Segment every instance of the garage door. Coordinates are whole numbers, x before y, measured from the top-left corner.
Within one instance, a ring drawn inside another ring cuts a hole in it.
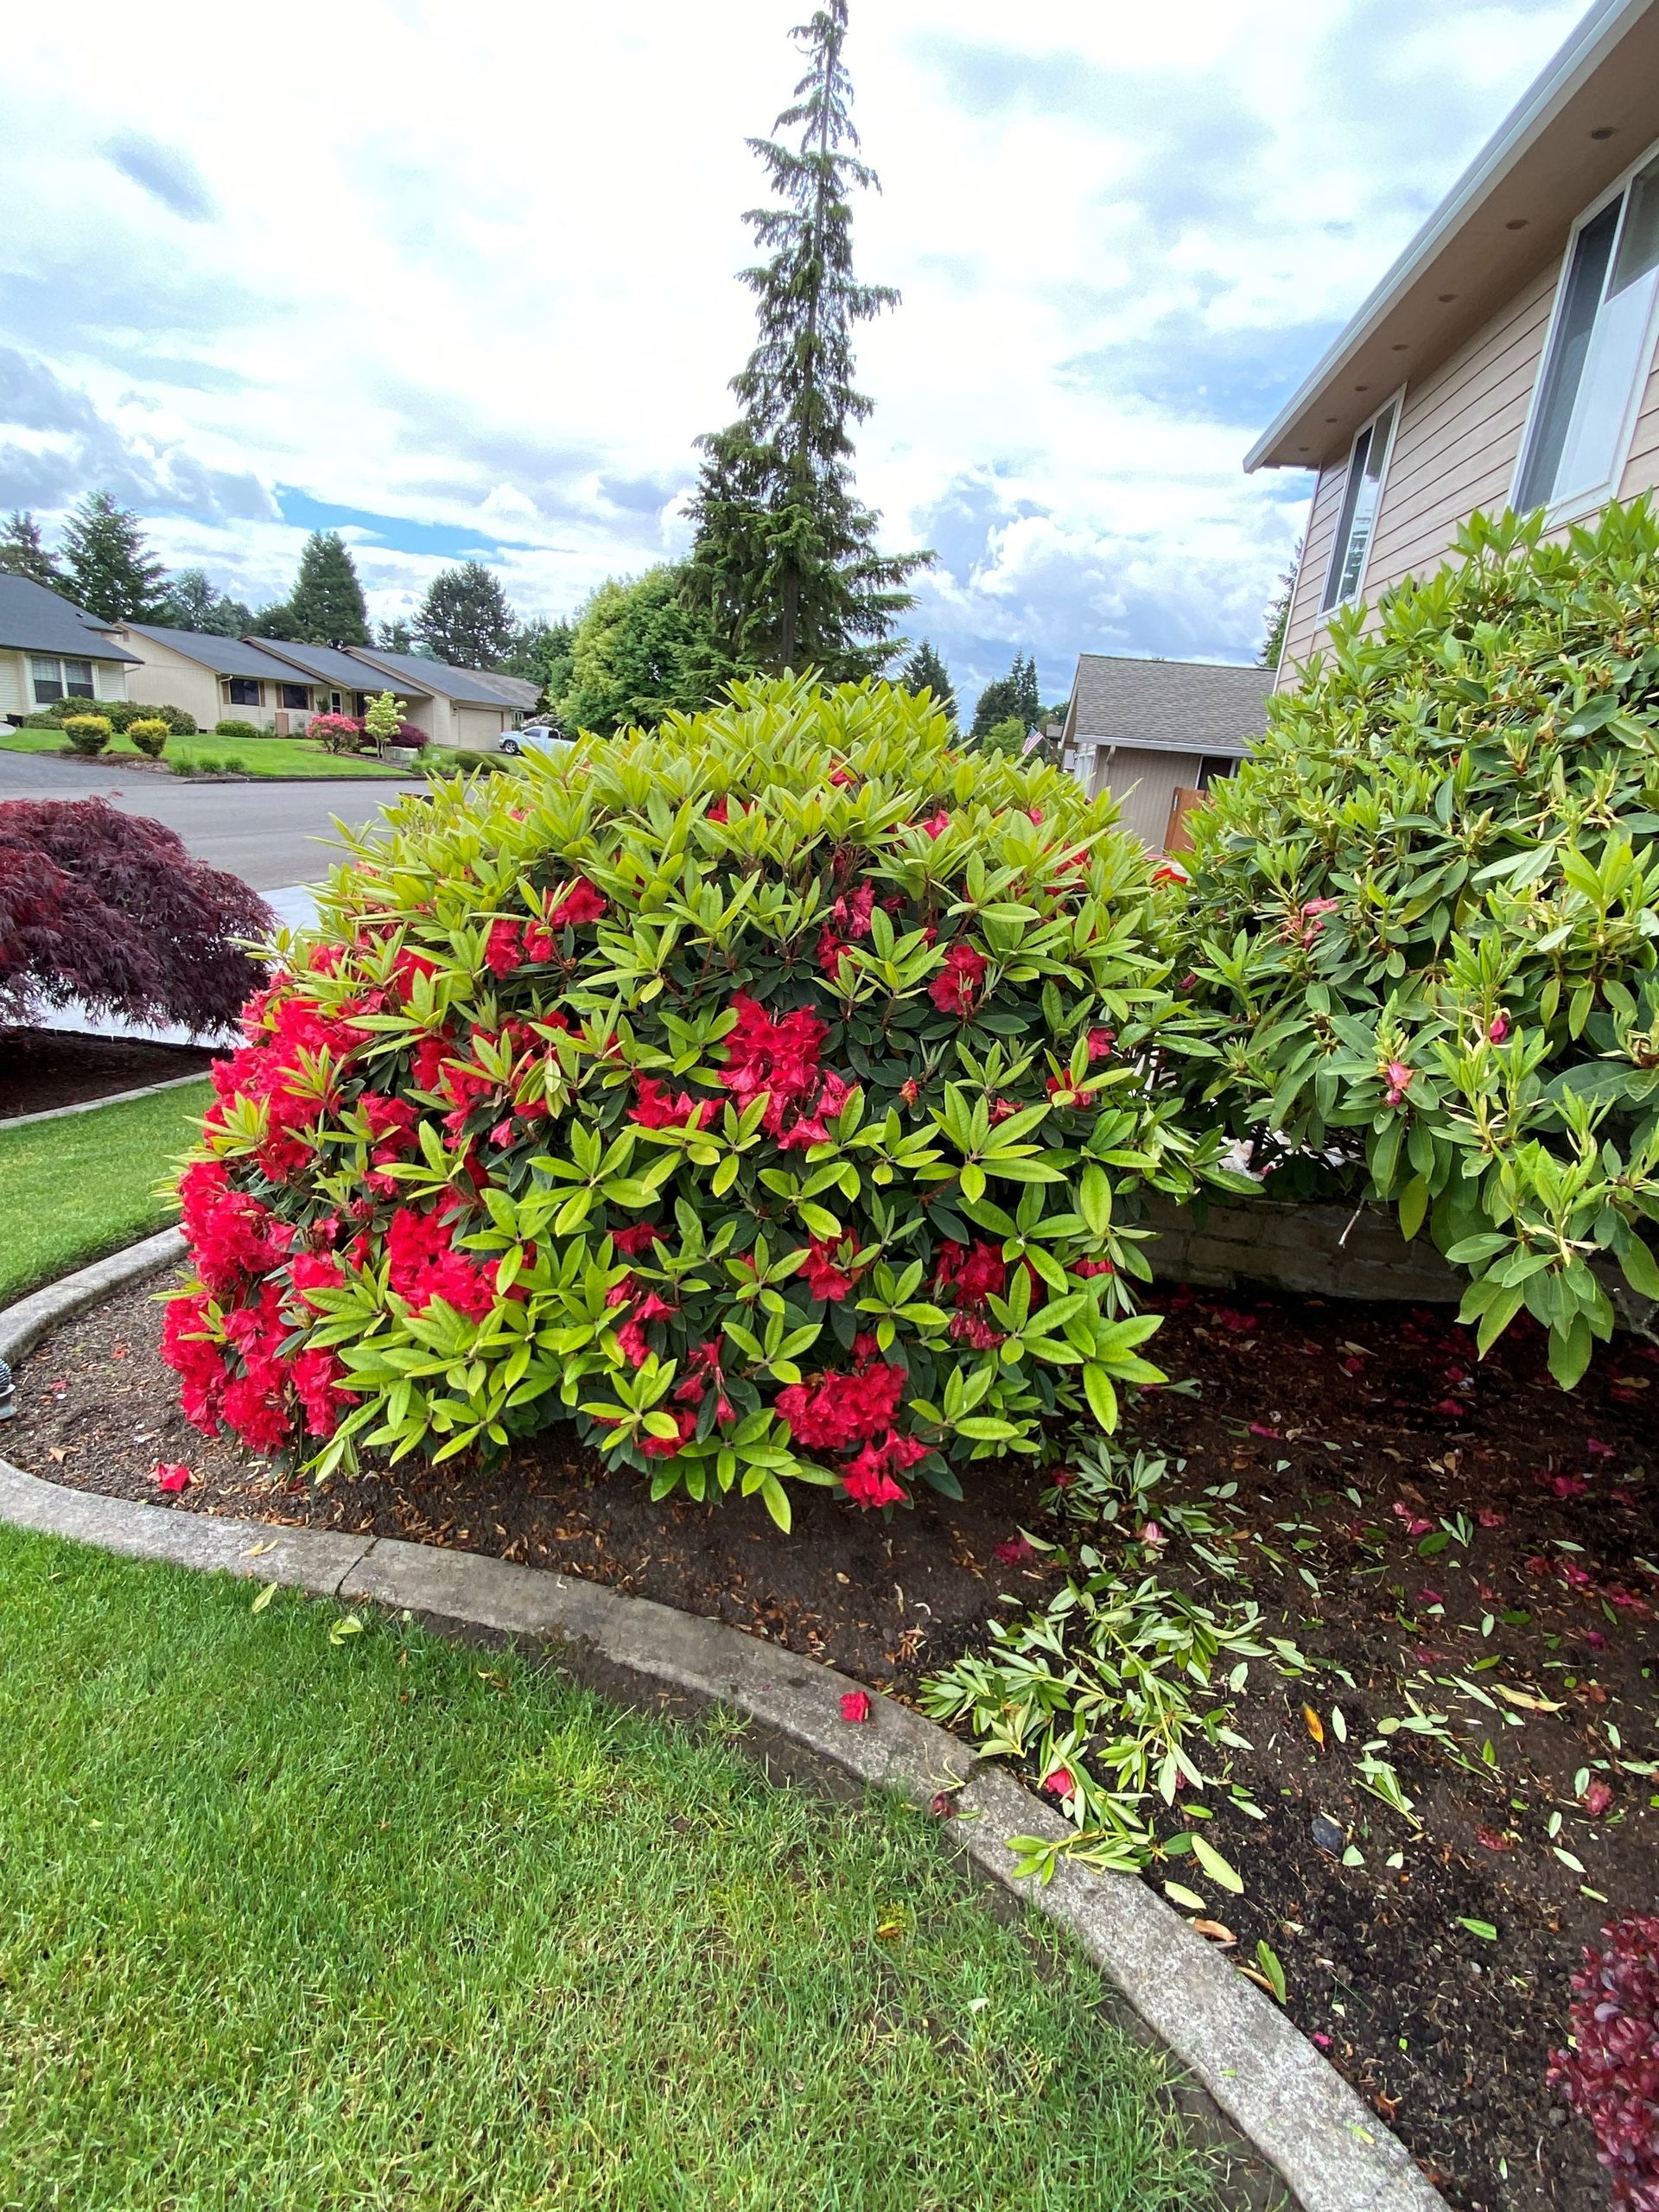
[[[503,710],[457,706],[455,709],[455,741],[458,747],[484,749],[495,749],[506,718]]]

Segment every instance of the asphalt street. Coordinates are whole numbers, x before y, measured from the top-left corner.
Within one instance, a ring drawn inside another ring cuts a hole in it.
[[[327,849],[337,836],[335,816],[354,830],[376,819],[381,804],[405,788],[401,783],[372,782],[195,784],[115,764],[83,766],[44,757],[0,752],[0,799],[102,797],[128,813],[156,818],[177,832],[195,857],[240,876],[257,890],[268,891],[321,880],[339,855]]]

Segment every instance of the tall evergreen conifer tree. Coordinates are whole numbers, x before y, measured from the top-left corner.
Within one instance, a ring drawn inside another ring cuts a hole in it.
[[[150,555],[137,514],[121,507],[108,492],[89,493],[71,516],[63,535],[68,590],[79,606],[105,621],[156,620],[164,605],[166,577],[162,563]]]
[[[747,215],[766,260],[742,276],[758,300],[759,343],[732,387],[743,409],[737,423],[702,440],[705,458],[690,512],[697,527],[686,587],[736,668],[773,671],[813,666],[836,681],[878,671],[891,656],[893,622],[912,601],[905,584],[928,554],[881,555],[874,543],[878,517],[858,499],[852,480],[852,428],[868,416],[873,404],[853,387],[855,328],[899,302],[893,289],[860,283],[853,276],[850,193],[878,183],[855,150],[860,143],[850,117],[851,84],[842,58],[848,22],[847,0],[830,0],[791,34],[810,64],[775,127],[779,139],[752,140],[779,203]]]
[[[911,655],[902,669],[899,681],[914,694],[928,690],[951,721],[956,721],[957,700],[944,661],[929,640],[924,639]]]
[[[440,572],[430,583],[413,625],[415,636],[441,661],[459,668],[480,670],[502,668],[512,653],[518,628],[517,618],[497,577],[480,562],[474,560]]]
[[[349,550],[338,532],[313,531],[302,552],[295,588],[285,610],[294,626],[289,635],[296,641],[333,645],[367,645],[371,641],[365,598]],[[263,634],[280,636],[282,632],[268,628]]]
[[[13,511],[0,532],[0,573],[18,575],[50,588],[62,589],[65,580],[54,557],[44,546],[39,525],[29,511]]]

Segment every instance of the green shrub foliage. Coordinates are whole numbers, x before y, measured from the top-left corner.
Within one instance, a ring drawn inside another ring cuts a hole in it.
[[[442,782],[389,810],[390,836],[336,875],[286,972],[246,1014],[247,1047],[220,1068],[203,1150],[181,1185],[199,1284],[168,1309],[168,1343],[192,1418],[272,1452],[307,1438],[323,1471],[367,1446],[448,1457],[569,1417],[614,1459],[698,1497],[739,1484],[786,1522],[788,1478],[839,1484],[864,1505],[899,1502],[918,1478],[957,1495],[953,1463],[1035,1446],[1045,1419],[1087,1408],[1109,1427],[1120,1382],[1157,1379],[1139,1352],[1157,1319],[1134,1313],[1135,1193],[1230,1179],[1181,1127],[1173,1055],[1186,1020],[1148,945],[1154,894],[1145,854],[1063,774],[952,752],[944,715],[900,689],[787,681],[734,686],[731,703],[492,779]]]
[[[1651,1230],[1659,1211],[1659,524],[1645,501],[1547,543],[1536,519],[1473,518],[1458,544],[1459,563],[1390,594],[1373,629],[1357,607],[1335,618],[1331,652],[1311,663],[1299,690],[1274,700],[1269,732],[1248,765],[1195,817],[1186,950],[1198,997],[1224,1019],[1207,1087],[1281,1189],[1300,1194],[1338,1183],[1394,1202],[1408,1236],[1421,1229],[1473,1279],[1463,1305],[1484,1350],[1524,1307],[1549,1330],[1555,1376],[1570,1386],[1614,1323],[1608,1282],[1659,1295]]]
[[[170,734],[167,721],[158,718],[137,718],[129,721],[126,731],[129,740],[141,753],[151,759],[159,759],[163,753]]]
[[[97,702],[97,712],[107,719],[116,734],[124,734],[136,719],[161,719],[173,735],[195,734],[197,725],[188,711],[168,705],[153,705],[130,700],[101,700]],[[87,711],[89,702],[72,697],[53,702],[29,717],[27,727],[60,727],[67,717]]]
[[[110,744],[112,734],[110,721],[104,715],[85,712],[65,718],[62,726],[65,736],[74,752],[90,757],[101,753]]]
[[[257,727],[245,719],[222,718],[215,723],[213,734],[218,737],[247,741],[257,740],[260,734]]]

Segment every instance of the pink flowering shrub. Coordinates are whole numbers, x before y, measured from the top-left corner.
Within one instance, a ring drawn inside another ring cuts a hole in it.
[[[1604,1952],[1586,1948],[1583,1970],[1573,1976],[1570,2025],[1574,2049],[1556,2053],[1548,2078],[1595,2129],[1599,2162],[1609,2172],[1611,2204],[1631,2212],[1659,2212],[1659,1916],[1635,1914],[1604,1929],[1609,1947]]]
[[[169,1307],[166,1344],[192,1421],[331,1470],[365,1447],[447,1456],[508,1441],[562,1417],[662,1493],[741,1487],[786,1522],[788,1479],[836,1484],[862,1506],[899,1504],[919,1479],[957,1495],[956,1465],[1037,1444],[1042,1423],[1087,1409],[1109,1427],[1119,1384],[1158,1379],[1139,1351],[1157,1320],[1135,1313],[1137,1194],[1230,1179],[1179,1120],[1171,1066],[1185,1019],[1147,940],[1150,872],[1141,849],[1058,771],[953,753],[944,717],[899,689],[785,683],[737,686],[732,703],[468,787],[455,780],[391,810],[389,836],[337,876],[283,975],[251,1003],[181,1193],[198,1282]]]

